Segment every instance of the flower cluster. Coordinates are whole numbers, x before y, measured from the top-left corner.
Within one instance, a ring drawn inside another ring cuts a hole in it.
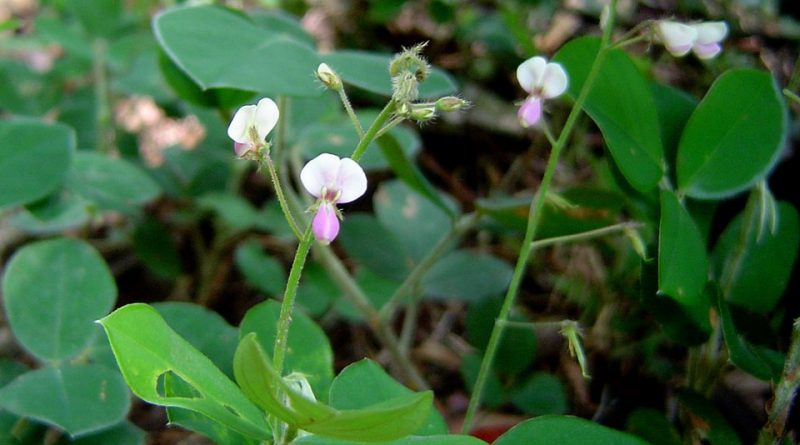
[[[566,91],[568,83],[567,75],[561,64],[549,62],[543,57],[537,56],[524,61],[517,69],[516,73],[519,84],[529,95],[519,108],[518,117],[522,126],[527,128],[536,124],[541,119],[544,100],[558,97]]]
[[[720,42],[727,36],[728,30],[727,24],[721,21],[715,22],[705,22],[690,24],[686,24],[674,21],[663,20],[655,23],[655,34],[657,38],[674,57],[683,57],[691,51],[699,58],[704,60],[713,58],[721,52],[722,48]]]

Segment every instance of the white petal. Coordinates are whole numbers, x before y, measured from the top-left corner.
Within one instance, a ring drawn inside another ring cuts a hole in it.
[[[679,57],[689,53],[697,38],[697,31],[690,26],[682,23],[670,21],[659,21],[657,25],[658,35],[662,42],[670,53],[674,56]]]
[[[564,93],[567,88],[568,82],[567,74],[561,65],[557,63],[548,63],[545,68],[542,81],[542,96],[548,99],[556,97]]]
[[[246,105],[237,110],[228,128],[228,134],[231,139],[241,144],[245,144],[250,142],[248,131],[249,126],[252,124],[256,111],[256,105]]]
[[[528,93],[532,93],[535,88],[542,86],[542,80],[547,62],[545,58],[539,56],[535,56],[525,61],[519,65],[516,72],[518,81],[522,88]]]
[[[341,162],[340,158],[332,154],[324,153],[309,161],[303,168],[300,174],[300,178],[303,185],[309,193],[318,198],[322,196],[322,190],[326,187],[330,188],[334,186],[339,170]]]
[[[707,22],[691,25],[697,34],[696,43],[703,45],[720,42],[727,36],[728,32],[727,24],[723,21],[719,21],[717,22]]]
[[[364,171],[359,164],[349,158],[342,158],[340,164],[336,184],[338,190],[341,194],[337,202],[340,203],[347,203],[353,201],[363,195],[367,188],[367,179]]]
[[[269,98],[264,98],[259,101],[255,112],[254,123],[260,140],[264,141],[268,134],[275,126],[279,118],[279,109],[275,102]]]

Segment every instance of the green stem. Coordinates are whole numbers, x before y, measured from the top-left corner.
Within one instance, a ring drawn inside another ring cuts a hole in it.
[[[761,436],[773,437],[777,441],[783,438],[785,434],[786,423],[789,412],[795,399],[795,396],[800,388],[800,317],[794,320],[793,327],[792,340],[784,366],[784,370],[780,380],[775,390],[775,397],[769,409],[768,420],[768,424],[764,427]]]
[[[288,224],[295,236],[299,239],[302,237],[302,233],[299,228],[287,203],[278,173],[272,160],[269,154],[267,154],[263,157],[262,161],[266,166],[274,189],[282,211]]]
[[[360,140],[351,157],[354,161],[358,162],[365,152],[369,145],[375,138],[377,134],[384,124],[394,111],[395,107],[395,103],[394,99],[391,99],[379,114],[367,130],[363,137]]]
[[[375,139],[379,138],[388,132],[399,124],[405,120],[405,118],[399,116],[392,119],[377,132],[374,138]]]
[[[364,131],[362,126],[359,120],[343,87],[338,90],[339,97],[354,127],[359,138],[364,138]]]
[[[280,314],[277,326],[277,332],[274,346],[273,361],[273,365],[279,374],[282,374],[284,360],[287,348],[287,344],[289,331],[297,288],[313,238],[310,223],[306,229],[297,248],[288,279],[282,302]]]
[[[106,63],[107,47],[106,41],[102,39],[98,39],[93,42],[92,48],[93,50],[93,63],[92,67],[94,83],[94,90],[96,106],[97,138],[97,150],[102,153],[111,153],[114,149],[114,133],[112,122],[109,88]]]
[[[633,222],[624,222],[600,228],[574,234],[547,238],[534,241],[529,245],[531,250],[552,245],[573,242],[588,240],[617,232],[623,232],[627,229],[637,228],[641,226],[641,224]]]
[[[503,334],[504,323],[508,318],[527,266],[528,261],[533,250],[532,244],[540,221],[545,199],[557,165],[560,154],[565,145],[580,114],[589,92],[598,75],[603,61],[610,48],[609,45],[616,9],[617,0],[611,0],[609,16],[602,38],[600,48],[589,73],[574,104],[560,135],[552,149],[540,187],[530,206],[526,231],[518,259],[513,272],[512,279],[492,331],[481,365],[461,430],[465,434],[469,432],[475,415],[480,404],[482,394]]]
[[[428,253],[411,271],[400,286],[396,289],[385,305],[381,309],[379,314],[382,320],[387,321],[392,319],[397,308],[400,304],[402,298],[406,296],[412,288],[418,284],[422,277],[430,268],[452,244],[457,239],[476,224],[479,218],[477,214],[472,213],[463,216],[451,226],[447,233],[440,239]]]
[[[783,90],[783,94],[789,99],[800,105],[800,96],[799,96],[788,89],[788,88]]]

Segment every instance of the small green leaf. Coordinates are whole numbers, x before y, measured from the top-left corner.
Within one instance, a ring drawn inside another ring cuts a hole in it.
[[[422,290],[428,297],[436,299],[456,299],[466,301],[476,301],[487,297],[499,295],[506,290],[510,282],[513,271],[510,265],[494,256],[486,253],[473,252],[465,250],[458,250],[448,254],[435,263],[425,274],[421,281]]]
[[[558,378],[551,374],[539,372],[533,374],[520,384],[510,390],[511,396],[511,400],[515,406],[527,414],[535,416],[549,414],[565,414],[568,410],[567,397],[563,386],[561,382]]]
[[[783,359],[777,362],[771,359],[770,355],[772,351],[764,347],[751,344],[745,337],[738,332],[734,322],[734,318],[728,303],[719,298],[717,304],[720,320],[722,324],[722,330],[728,350],[730,360],[739,368],[762,380],[777,382],[781,374]]]
[[[625,52],[617,49],[608,52],[583,107],[600,129],[617,166],[631,185],[637,190],[644,193],[653,189],[663,177],[664,154],[659,123],[659,117],[648,81]],[[568,94],[573,98],[577,98],[585,82],[600,47],[600,39],[593,37],[581,37],[568,42],[554,57],[554,61],[562,63],[569,74]]]
[[[74,132],[68,126],[57,124],[49,124],[36,121],[19,119],[0,121],[0,207],[11,206],[28,203],[44,197],[60,186],[66,177],[76,143]]]
[[[658,270],[658,288],[660,294],[669,296],[687,309],[696,323],[705,328],[709,326],[709,311],[711,304],[704,292],[707,280],[708,262],[705,248],[700,232],[689,214],[674,194],[668,191],[661,191],[661,215],[659,235]]]
[[[157,197],[160,192],[159,186],[145,173],[133,164],[125,160],[112,158],[98,153],[86,152],[78,152],[75,156],[72,167],[67,178],[66,185],[68,189],[106,209],[123,211],[130,210],[147,203]]]
[[[322,56],[323,61],[332,67],[346,83],[371,92],[387,96],[392,96],[392,85],[389,73],[389,64],[394,56],[362,51],[347,50],[334,52]],[[457,88],[455,82],[449,74],[439,68],[432,68],[427,79],[420,83],[419,89],[420,97],[429,98],[448,95],[454,93]]]
[[[785,106],[774,80],[769,72],[750,69],[739,69],[726,72],[716,80],[687,123],[678,148],[677,169],[678,186],[681,193],[700,199],[718,199],[728,197],[748,188],[762,179],[776,163],[785,139],[788,126]]]
[[[780,300],[791,278],[800,243],[800,227],[797,210],[788,202],[780,202],[778,206],[778,224],[774,233],[768,228],[759,241],[757,222],[753,221],[750,228],[742,239],[742,215],[733,220],[722,234],[713,252],[713,264],[716,277],[727,280],[723,285],[724,296],[727,302],[762,314],[771,311]],[[725,270],[732,267],[732,275]]]
[[[682,133],[697,105],[697,100],[692,96],[676,88],[651,81],[650,88],[657,108],[666,161],[670,169],[670,173],[674,179],[678,147]]]
[[[154,32],[160,45],[176,65],[204,89],[217,88],[229,88],[275,95],[302,96],[317,96],[322,92],[312,75],[320,62],[314,51],[306,45],[282,33],[263,29],[241,15],[223,8],[211,6],[173,8],[158,14],[153,21]]]
[[[261,244],[254,240],[241,243],[236,249],[234,256],[237,267],[249,284],[270,297],[281,295],[284,290],[286,281],[286,273],[283,265],[275,258],[266,254]]]
[[[266,411],[293,426],[312,433],[333,438],[366,442],[376,442],[392,440],[407,436],[422,427],[428,417],[433,397],[430,391],[405,395],[362,409],[340,411],[309,398],[285,382],[272,367],[270,361],[259,344],[254,332],[244,337],[237,348],[234,360],[234,370],[237,380],[245,393]]]
[[[122,379],[117,372],[100,365],[85,364],[57,367],[46,367],[24,374],[0,390],[0,407],[20,416],[32,418],[59,427],[74,436],[84,435],[113,425],[124,419],[127,414],[130,403],[128,392]]]
[[[147,402],[163,406],[189,409],[209,417],[247,436],[260,439],[271,438],[270,428],[265,420],[262,412],[245,397],[236,385],[205,356],[172,330],[154,308],[143,303],[126,305],[99,321],[105,329],[119,366],[126,381],[134,393]],[[171,374],[189,384],[197,395],[193,397],[172,397],[159,390],[159,381]]]
[[[597,445],[648,445],[647,443],[636,437],[592,422],[584,419],[570,416],[547,415],[527,420],[512,428],[495,441],[494,445],[584,445],[588,444]]]
[[[88,345],[97,333],[94,321],[108,313],[112,308],[117,295],[115,282],[103,258],[87,243],[75,239],[61,238],[31,243],[19,250],[12,258],[8,265],[3,278],[3,291],[9,323],[18,341],[29,351],[42,360],[58,361],[72,357]]]
[[[324,331],[311,319],[299,310],[295,310],[292,315],[292,322],[289,329],[288,341],[288,348],[285,360],[285,369],[290,372],[299,372],[305,376],[318,398],[324,399],[333,378],[333,353],[328,339]],[[251,333],[257,333],[263,351],[272,351],[277,334],[277,326],[281,309],[281,304],[274,300],[267,300],[249,309],[242,320],[239,330],[239,340]]]

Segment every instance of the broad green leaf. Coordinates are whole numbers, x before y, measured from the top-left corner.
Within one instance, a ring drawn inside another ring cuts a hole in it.
[[[781,376],[783,360],[773,360],[774,353],[765,347],[752,344],[742,335],[738,331],[734,322],[734,318],[728,303],[719,298],[717,304],[722,330],[728,350],[730,360],[739,368],[762,380],[776,382]]]
[[[650,88],[657,108],[666,161],[669,168],[671,177],[675,179],[676,158],[681,135],[686,125],[697,105],[697,100],[692,96],[676,88],[655,82],[650,82]]]
[[[680,303],[689,312],[696,323],[703,327],[709,327],[710,300],[704,292],[707,280],[708,262],[704,243],[697,227],[689,214],[674,194],[668,191],[661,191],[661,214],[659,234],[658,273],[658,290],[659,294],[668,296]]]
[[[494,256],[489,254],[464,250],[457,250],[448,254],[435,263],[425,274],[421,281],[422,290],[428,297],[436,299],[455,299],[465,301],[476,301],[487,297],[499,295],[506,290],[510,282],[513,271],[510,265]]]
[[[504,374],[516,374],[526,369],[532,362],[536,355],[537,341],[535,333],[528,329],[506,329],[497,351],[494,368]],[[470,343],[483,352],[487,346],[491,332],[502,305],[502,298],[498,297],[494,298],[488,298],[474,302],[468,306],[466,318],[466,327],[467,337]],[[529,321],[514,310],[509,317],[510,321],[524,322]]]
[[[163,51],[158,51],[158,65],[165,81],[178,97],[196,105],[214,108],[225,108],[240,105],[249,100],[253,99],[254,93],[250,91],[245,91],[232,88],[214,88],[202,89],[195,81],[179,68],[173,60]]]
[[[728,197],[748,188],[763,178],[775,164],[781,151],[788,127],[785,106],[774,80],[769,72],[750,69],[740,69],[727,72],[716,80],[687,123],[678,148],[677,175],[679,192],[700,199],[718,199]]]
[[[3,279],[3,289],[5,308],[9,323],[18,341],[31,353],[41,360],[61,361],[75,355],[88,345],[97,332],[94,321],[108,313],[112,308],[118,292],[113,277],[102,257],[89,244],[75,239],[59,238],[31,243],[21,249],[13,256],[6,269]]]
[[[410,436],[388,442],[377,442],[381,445],[486,445],[486,442],[471,436],[455,435]],[[334,439],[318,436],[311,435],[299,438],[292,442],[292,445],[360,445],[364,443],[359,441],[350,441]]]
[[[316,45],[314,38],[303,27],[301,22],[297,17],[279,9],[257,9],[251,12],[250,18],[258,25],[268,30],[272,33],[284,35],[304,44],[313,49]]]
[[[147,433],[130,422],[124,422],[116,426],[105,430],[68,441],[69,444],[76,445],[145,445]]]
[[[652,445],[681,445],[681,440],[679,435],[673,426],[666,418],[664,414],[651,408],[637,408],[629,416],[627,422],[627,430],[631,433],[645,440]]]
[[[89,220],[89,209],[91,205],[83,199],[73,194],[56,191],[54,194],[29,204],[23,209],[11,216],[10,221],[13,226],[29,234],[40,235],[58,234],[66,230],[73,229],[83,225]]]
[[[396,180],[382,183],[375,194],[373,200],[378,221],[400,242],[401,250],[393,254],[400,256],[406,264],[413,265],[427,255],[431,249],[447,232],[452,223],[450,216],[428,200],[415,192],[404,183]]]
[[[631,185],[640,192],[648,192],[658,184],[664,173],[664,153],[659,123],[659,117],[648,81],[625,52],[621,50],[611,50],[607,54],[584,105],[584,109],[599,127],[617,166]],[[591,67],[600,47],[600,39],[592,37],[581,37],[568,42],[554,57],[554,61],[561,63],[569,74],[568,94],[573,98],[577,98],[587,78]]]
[[[299,372],[305,376],[313,389],[317,398],[324,400],[333,377],[333,353],[328,338],[322,329],[311,319],[300,311],[296,309],[292,315],[292,322],[289,329],[288,346],[285,362],[285,369],[289,372]],[[281,309],[281,304],[274,300],[268,300],[251,308],[246,314],[240,325],[239,332],[240,341],[250,333],[256,333],[262,349],[271,353],[277,333],[277,326]]]
[[[169,327],[155,309],[145,304],[138,303],[127,305],[118,309],[100,321],[106,331],[119,366],[126,381],[136,395],[147,402],[163,406],[189,409],[209,417],[247,436],[260,439],[271,438],[271,431],[261,411],[246,398],[235,384],[206,357]],[[159,389],[160,383],[167,375],[175,376],[190,385],[196,393],[196,397],[171,397]]]
[[[549,414],[565,414],[568,410],[568,403],[566,393],[560,380],[555,375],[539,372],[531,375],[524,381],[510,391],[512,403],[523,412],[529,415],[535,416]]]
[[[392,85],[389,73],[389,64],[394,56],[363,51],[345,50],[323,55],[321,59],[334,69],[342,79],[346,83],[371,92],[387,96],[392,95]],[[429,77],[419,85],[419,93],[421,98],[432,98],[454,93],[457,89],[455,81],[443,70],[436,68],[432,68]]]
[[[124,211],[134,209],[156,198],[160,192],[158,185],[144,172],[138,167],[126,160],[113,158],[98,153],[86,152],[78,152],[75,156],[72,167],[66,181],[67,188],[73,191],[86,199],[95,203],[101,208]]]
[[[388,375],[379,365],[368,359],[363,359],[344,368],[336,377],[331,387],[329,402],[332,407],[340,410],[368,408],[373,405],[413,393],[413,392]],[[432,409],[425,425],[414,434],[418,436],[427,436],[439,434],[448,434],[447,425],[438,410]]]
[[[493,443],[497,445],[583,445],[587,444],[598,445],[649,445],[637,437],[597,424],[585,419],[569,416],[562,416],[548,415],[527,420],[519,424],[504,434]]]
[[[57,124],[49,124],[32,120],[19,120],[0,121],[0,207],[11,206],[28,203],[44,197],[60,186],[66,177],[76,143],[74,133],[68,126]]]
[[[455,216],[453,211],[442,199],[439,193],[421,172],[410,160],[408,154],[404,153],[401,146],[393,135],[389,134],[380,138],[378,141],[383,156],[388,162],[391,168],[397,176],[411,188],[446,213],[451,217]]]
[[[422,427],[428,417],[433,398],[431,391],[405,395],[362,409],[340,411],[308,397],[283,380],[273,368],[267,356],[259,344],[254,332],[244,337],[237,348],[234,360],[234,370],[237,380],[245,393],[266,411],[293,426],[311,433],[334,438],[364,442],[376,442],[392,440],[407,436]]]
[[[22,417],[29,417],[63,429],[73,436],[79,436],[111,426],[123,420],[127,414],[130,403],[128,392],[120,375],[115,371],[100,365],[84,364],[80,365],[65,365],[61,367],[46,367],[24,374],[0,390],[0,407]]]
[[[748,224],[750,228],[743,235],[742,230],[743,216],[741,215],[731,222],[718,241],[713,253],[713,264],[716,278],[727,281],[722,283],[724,297],[728,303],[743,307],[758,313],[766,313],[772,310],[780,300],[791,278],[800,243],[800,227],[797,210],[788,202],[780,202],[777,207],[778,224],[774,233],[767,227],[760,240],[755,216]]]
[[[274,32],[261,28],[245,17],[223,8],[211,6],[173,8],[157,15],[153,21],[154,32],[159,43],[175,64],[204,89],[217,88],[231,88],[275,95],[302,96],[318,96],[321,91],[313,76],[319,62],[317,55],[305,43],[301,43],[279,32]]]
[[[347,214],[346,221],[342,226],[338,239],[340,244],[344,247],[345,251],[360,264],[385,278],[401,282],[410,272],[413,261],[403,253],[403,245],[397,236],[382,225],[374,215],[365,213]]]
[[[690,419],[690,424],[707,440],[710,445],[739,445],[742,443],[736,432],[726,419],[716,408],[712,403],[701,396],[687,390],[679,392],[678,397],[679,402],[689,411]]]
[[[139,259],[154,273],[160,277],[170,279],[177,278],[182,272],[182,263],[178,248],[170,232],[164,225],[154,218],[146,218],[136,226],[133,235],[133,249]]]
[[[283,265],[275,258],[265,253],[262,245],[258,241],[252,240],[241,244],[236,248],[234,256],[237,268],[249,284],[270,297],[275,297],[282,294],[285,288],[286,278],[286,272]]]

